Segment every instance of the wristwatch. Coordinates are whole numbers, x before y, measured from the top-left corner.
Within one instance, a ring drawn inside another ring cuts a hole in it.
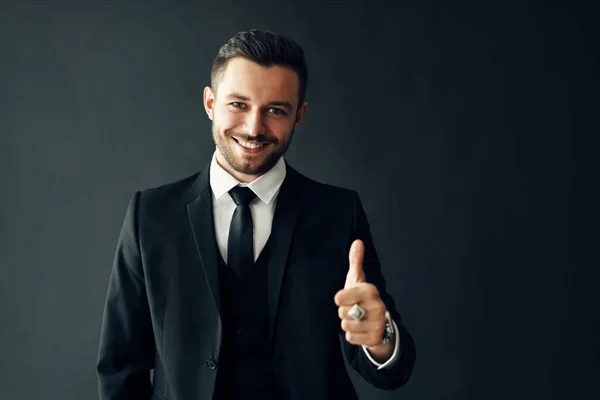
[[[385,328],[383,333],[383,337],[379,344],[383,344],[387,343],[393,339],[395,334],[394,330],[393,325],[389,311],[386,310],[385,315]]]

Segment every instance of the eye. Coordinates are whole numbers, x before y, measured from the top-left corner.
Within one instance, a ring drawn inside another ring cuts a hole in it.
[[[238,102],[234,102],[230,103],[230,105],[236,108],[241,108],[245,107],[245,104]]]
[[[272,107],[268,109],[268,112],[277,115],[286,115],[285,111],[284,111],[281,109],[273,107]]]

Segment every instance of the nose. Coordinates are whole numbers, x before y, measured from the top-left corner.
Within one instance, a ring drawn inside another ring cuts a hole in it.
[[[251,136],[256,136],[265,133],[265,128],[263,119],[263,115],[260,110],[254,110],[245,114],[245,118],[244,125],[244,129],[245,133]]]

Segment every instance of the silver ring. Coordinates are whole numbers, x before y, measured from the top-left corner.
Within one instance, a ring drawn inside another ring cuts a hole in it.
[[[349,311],[348,314],[352,319],[359,321],[363,319],[365,315],[365,311],[362,307],[355,303]]]

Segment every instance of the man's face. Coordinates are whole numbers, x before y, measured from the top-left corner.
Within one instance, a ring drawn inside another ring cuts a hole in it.
[[[271,169],[287,149],[295,129],[303,118],[306,108],[306,102],[297,111],[299,78],[293,70],[280,66],[264,67],[239,56],[230,60],[216,88],[206,87],[204,93],[204,104],[208,115],[212,122],[212,135],[218,150],[217,159],[220,165],[241,181],[249,182]]]

